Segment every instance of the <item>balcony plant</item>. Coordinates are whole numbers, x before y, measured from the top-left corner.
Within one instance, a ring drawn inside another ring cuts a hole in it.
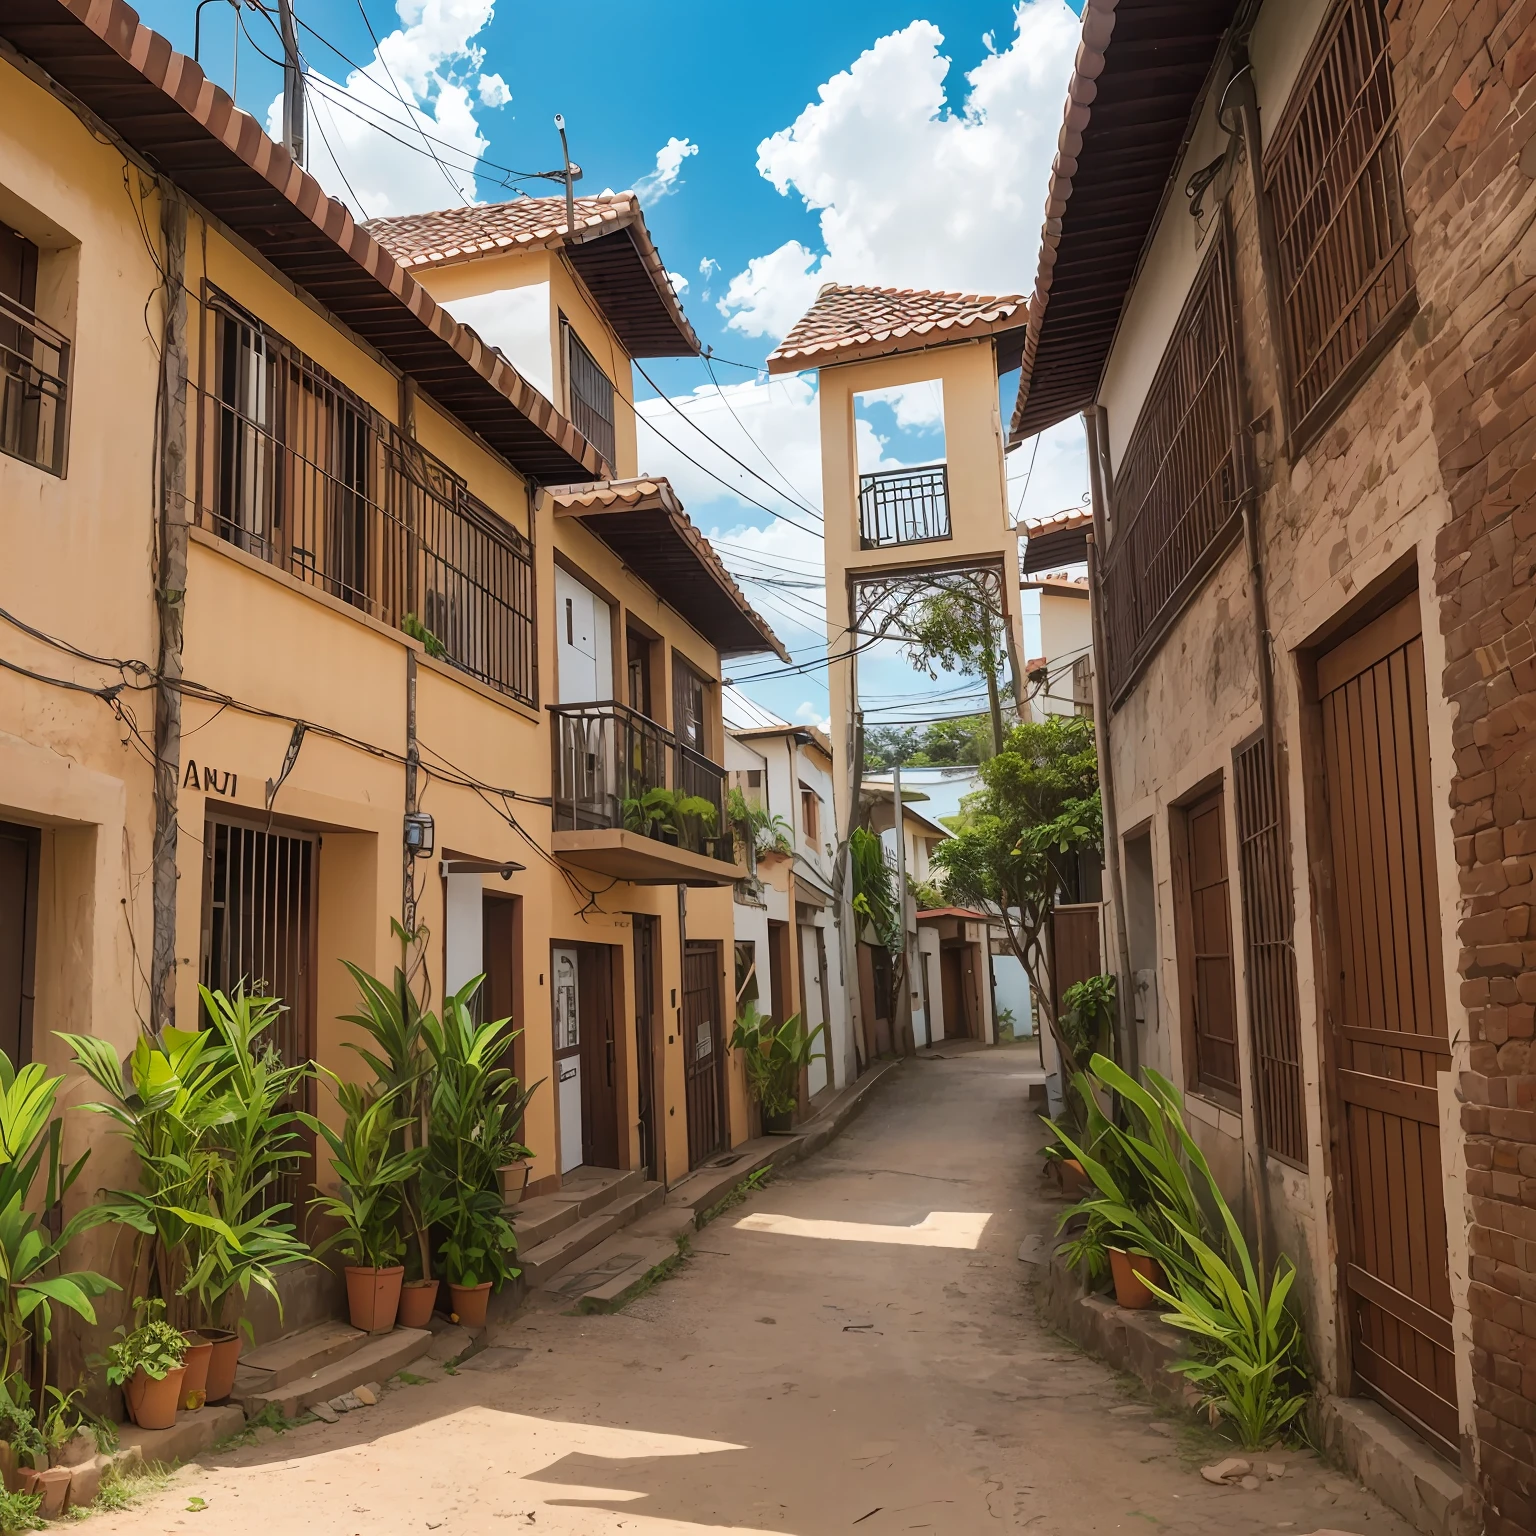
[[[389,1332],[395,1324],[404,1273],[403,1188],[424,1160],[421,1149],[400,1150],[400,1139],[408,1122],[397,1093],[346,1083],[329,1072],[325,1072],[344,1117],[340,1132],[314,1116],[302,1117],[329,1148],[340,1191],[337,1195],[319,1194],[310,1209],[335,1223],[333,1231],[314,1249],[317,1257],[334,1248],[350,1261],[345,1267],[351,1325],[368,1332]]]
[[[815,1059],[825,1059],[825,1051],[814,1049],[818,1037],[825,1035],[825,1024],[807,1032],[798,1013],[776,1025],[761,1010],[756,1000],[748,1000],[742,1007],[733,1030],[731,1048],[742,1052],[749,1092],[760,1107],[765,1134],[788,1134],[798,1099],[801,1072]]]
[[[122,1387],[129,1412],[137,1426],[147,1429],[165,1429],[174,1426],[181,1391],[187,1342],[183,1333],[166,1321],[164,1299],[138,1297],[134,1303],[134,1328],[130,1331],[120,1324],[116,1330],[117,1340],[106,1351],[106,1376],[109,1384]]]
[[[625,829],[696,851],[700,850],[705,839],[714,836],[718,825],[718,808],[704,797],[662,787],[643,790],[640,795],[624,799],[621,806]]]
[[[517,1239],[504,1213],[499,1170],[528,1153],[520,1139],[524,1111],[537,1085],[524,1089],[503,1061],[516,1032],[509,1018],[481,1023],[474,1018],[473,1001],[485,978],[479,977],[445,999],[440,1020],[425,1014],[422,1026],[433,1069],[427,1154],[423,1181],[434,1226],[440,1232],[439,1253],[459,1322],[472,1327],[484,1324],[490,1293],[520,1272],[513,1264]]]

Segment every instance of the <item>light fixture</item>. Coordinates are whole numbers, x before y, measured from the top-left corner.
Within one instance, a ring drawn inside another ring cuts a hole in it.
[[[431,855],[434,847],[435,832],[432,814],[418,811],[406,813],[404,821],[404,847],[414,857],[426,857]]]

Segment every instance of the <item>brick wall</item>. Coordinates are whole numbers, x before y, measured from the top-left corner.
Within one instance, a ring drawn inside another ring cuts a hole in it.
[[[1453,815],[1460,883],[1459,968],[1471,1039],[1470,1065],[1459,1084],[1466,1141],[1477,1470],[1488,1536],[1529,1536],[1536,1528],[1536,934],[1531,918],[1536,840],[1536,648],[1531,619],[1536,602],[1536,126],[1536,0],[1389,0],[1406,190],[1414,234],[1423,345],[1415,364],[1429,392],[1436,444],[1452,515],[1439,540],[1435,578],[1447,651],[1443,688],[1455,711]]]

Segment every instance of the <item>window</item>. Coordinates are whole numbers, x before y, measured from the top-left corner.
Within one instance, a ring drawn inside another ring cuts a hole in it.
[[[820,841],[819,819],[820,798],[815,791],[802,783],[799,787],[801,802],[801,829],[804,840],[815,847]]]
[[[707,754],[708,683],[680,657],[674,656],[673,671],[673,733],[681,744],[700,754]]]
[[[1289,379],[1290,428],[1293,448],[1311,441],[1344,404],[1414,308],[1413,272],[1397,142],[1388,35],[1382,0],[1341,0],[1324,26],[1265,160],[1264,183],[1274,218]]]
[[[758,1002],[760,995],[755,943],[750,941],[737,941],[735,945],[735,980],[737,1011],[747,1002]]]
[[[1111,702],[1118,702],[1241,527],[1237,346],[1233,329],[1231,267],[1226,226],[1220,223],[1154,378],[1124,454],[1114,485],[1118,531],[1105,554],[1103,577]]]
[[[577,429],[603,456],[611,468],[615,463],[615,387],[563,317],[561,323],[565,346],[570,418]]]
[[[15,231],[0,227],[0,451],[60,476],[64,473],[69,357],[69,341],[36,315],[39,247]]]
[[[1291,872],[1272,757],[1262,735],[1234,754],[1234,779],[1249,1016],[1255,1049],[1262,1124],[1268,1150],[1305,1168],[1307,1156],[1299,1013],[1292,929]]]
[[[253,317],[219,297],[208,307],[212,357],[201,435],[198,518],[230,544],[422,640],[428,652],[528,704],[537,699],[532,547],[526,537],[490,510],[450,469],[400,433],[371,406]]]
[[[1240,1098],[1229,886],[1225,837],[1224,791],[1220,789],[1173,813],[1175,923],[1188,1086],[1236,1099]]]
[[[628,702],[631,708],[648,717],[653,718],[651,679],[651,641],[632,629],[626,629],[626,642],[628,683]]]

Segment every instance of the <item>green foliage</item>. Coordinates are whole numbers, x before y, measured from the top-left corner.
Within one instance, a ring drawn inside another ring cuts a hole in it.
[[[0,1382],[0,1437],[9,1443],[18,1465],[46,1463],[47,1444],[36,1422],[28,1381],[23,1372],[17,1371]]]
[[[903,949],[900,912],[898,907],[893,873],[885,860],[883,844],[879,836],[863,828],[856,828],[850,837],[849,844],[853,894],[851,904],[855,912],[869,923],[881,945],[895,954]]]
[[[1101,974],[1086,979],[1067,988],[1062,997],[1062,1016],[1058,1024],[1070,1047],[1075,1061],[1086,1061],[1098,1053],[1109,1053],[1116,1002],[1116,978],[1111,974]]]
[[[332,1233],[314,1250],[317,1257],[335,1247],[355,1266],[385,1269],[399,1261],[405,1245],[402,1218],[402,1187],[421,1165],[425,1155],[421,1149],[402,1149],[400,1144],[409,1121],[401,1112],[398,1092],[380,1092],[376,1084],[366,1088],[325,1073],[345,1119],[340,1133],[315,1116],[303,1115],[304,1121],[330,1149],[332,1166],[340,1183],[340,1195],[317,1195],[310,1207],[337,1224]]]
[[[96,1320],[92,1299],[118,1287],[95,1271],[62,1271],[65,1250],[78,1235],[112,1218],[102,1202],[89,1202],[54,1235],[40,1213],[57,1210],[87,1164],[88,1152],[70,1164],[62,1158],[62,1123],[53,1113],[62,1077],[50,1077],[42,1063],[29,1063],[16,1070],[4,1052],[0,1052],[0,1380],[7,1380],[22,1361],[29,1338],[45,1350],[51,1336],[55,1305],[93,1325]],[[42,1189],[34,1191],[45,1160],[47,1167]]]
[[[1007,667],[1006,628],[993,599],[991,584],[968,574],[930,578],[930,591],[905,618],[905,651],[909,663],[935,681],[941,672],[984,679],[988,689],[993,751],[1001,751],[1004,732],[1001,719],[999,678]]]
[[[908,888],[919,911],[931,911],[950,905],[945,893],[936,882],[915,879],[908,876]]]
[[[727,819],[737,832],[740,841],[753,847],[758,857],[773,853],[787,855],[793,852],[792,831],[782,816],[769,814],[767,808],[749,803],[739,787],[729,789],[727,804]]]
[[[1079,1273],[1090,1290],[1096,1289],[1109,1272],[1108,1242],[1109,1232],[1105,1221],[1095,1214],[1090,1214],[1082,1226],[1062,1243],[1056,1250],[1067,1265]]]
[[[426,1014],[423,1027],[433,1067],[428,1154],[423,1177],[429,1212],[443,1234],[439,1251],[450,1284],[475,1285],[490,1281],[495,1289],[518,1272],[512,1262],[517,1240],[504,1214],[499,1169],[529,1153],[519,1140],[524,1112],[534,1089],[523,1090],[509,1068],[501,1064],[516,1034],[510,1019],[476,1023],[472,1004],[485,978],[477,977],[445,1000],[441,1022]]]
[[[41,1430],[42,1438],[47,1449],[52,1452],[62,1449],[84,1425],[84,1416],[79,1404],[84,1388],[79,1387],[67,1393],[52,1385],[46,1385],[44,1397],[52,1403],[47,1410]]]
[[[889,769],[899,764],[904,767],[930,767],[980,764],[994,754],[994,746],[991,717],[984,712],[957,718],[933,722],[923,727],[874,727],[866,732],[864,743],[864,770],[866,774]]]
[[[405,633],[422,644],[427,655],[436,658],[441,658],[447,656],[447,648],[444,642],[434,633],[413,613],[408,613],[400,620],[400,629]]]
[[[1199,1387],[1212,1418],[1228,1420],[1246,1448],[1260,1449],[1288,1430],[1307,1400],[1303,1337],[1285,1305],[1296,1274],[1284,1255],[1267,1277],[1258,1271],[1241,1230],[1205,1158],[1184,1123],[1179,1094],[1167,1080],[1147,1068],[1145,1085],[1138,1084],[1102,1053],[1090,1064],[1098,1084],[1113,1091],[1126,1107],[1128,1125],[1118,1127],[1096,1111],[1090,1127],[1102,1156],[1061,1135],[1098,1190],[1074,1210],[1098,1218],[1121,1246],[1130,1246],[1159,1260],[1166,1278],[1166,1286],[1148,1285],[1173,1309],[1164,1319],[1197,1339],[1197,1356],[1173,1366]]]
[[[766,1117],[790,1113],[797,1105],[800,1073],[812,1060],[825,1059],[825,1051],[815,1049],[817,1038],[825,1035],[825,1024],[807,1033],[799,1013],[776,1026],[753,999],[744,1004],[737,1019],[730,1043],[732,1049],[742,1051],[749,1090]]]
[[[120,1324],[115,1331],[117,1341],[106,1350],[106,1378],[110,1385],[122,1386],[141,1368],[151,1379],[162,1380],[174,1368],[183,1364],[188,1346],[186,1337],[165,1320],[165,1301],[159,1297],[141,1298],[134,1301],[135,1327],[130,1331]]]
[[[624,798],[621,808],[625,829],[663,840],[674,840],[682,847],[699,852],[705,840],[716,833],[718,820],[718,808],[706,798],[659,786],[644,791],[640,796]]]
[[[11,1533],[44,1529],[46,1524],[39,1515],[42,1496],[38,1494],[12,1493],[0,1488],[0,1532]]]

